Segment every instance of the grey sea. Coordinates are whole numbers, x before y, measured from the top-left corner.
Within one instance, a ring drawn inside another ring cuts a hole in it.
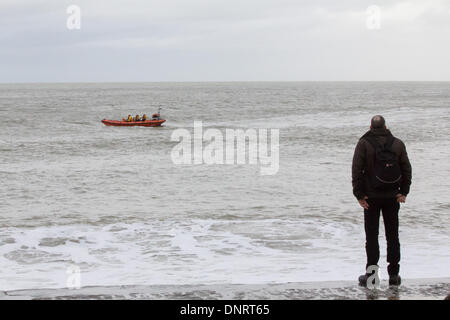
[[[384,115],[393,134],[405,142],[413,168],[413,183],[410,194],[400,213],[400,237],[402,250],[401,273],[404,279],[439,278],[448,285],[450,274],[450,83],[428,82],[233,82],[219,83],[0,84],[0,272],[0,292],[65,288],[76,270],[82,287],[106,288],[129,287],[144,286],[153,290],[147,296],[155,297],[155,288],[165,288],[161,297],[176,297],[171,288],[225,288],[235,285],[259,287],[318,281],[354,281],[365,269],[363,213],[351,192],[351,164],[355,143],[368,129],[370,119],[375,113]],[[222,130],[257,128],[279,129],[279,171],[274,175],[261,175],[259,165],[180,165],[172,163],[171,152],[177,142],[171,140],[172,133],[179,128],[193,129],[194,121],[202,121],[204,127]],[[103,126],[101,119],[120,119],[129,114],[151,114],[159,108],[167,123],[158,128]],[[384,228],[380,224],[380,278],[387,279]],[[258,298],[278,296],[259,294]],[[37,296],[47,296],[35,290]]]

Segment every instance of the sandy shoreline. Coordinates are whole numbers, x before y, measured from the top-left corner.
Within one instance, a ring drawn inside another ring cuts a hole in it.
[[[0,299],[152,299],[156,300],[163,299],[217,299],[221,300],[228,299],[260,299],[264,300],[269,299],[298,299],[302,300],[317,299],[355,299],[359,300],[372,299],[391,299],[395,300],[416,299],[434,299],[441,300],[450,294],[450,278],[433,278],[431,279],[405,279],[399,288],[389,287],[386,281],[382,281],[379,290],[370,290],[359,287],[355,282],[349,281],[315,282],[260,284],[255,285],[249,284],[188,285],[122,286],[101,286],[85,287],[78,289],[43,289],[0,291]]]

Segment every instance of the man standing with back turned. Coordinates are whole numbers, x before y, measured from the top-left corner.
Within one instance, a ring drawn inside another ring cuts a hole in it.
[[[361,137],[355,149],[352,166],[352,175],[353,193],[364,210],[364,222],[366,238],[366,252],[367,256],[366,273],[359,277],[359,284],[366,287],[368,278],[372,274],[367,271],[368,266],[377,266],[379,258],[379,246],[378,239],[380,211],[382,212],[387,244],[387,256],[389,280],[389,285],[400,285],[401,279],[399,275],[400,249],[398,230],[399,224],[398,215],[400,203],[404,203],[410,188],[412,174],[410,164],[404,143],[399,139],[395,138],[386,127],[385,120],[381,115],[372,117],[370,130]]]

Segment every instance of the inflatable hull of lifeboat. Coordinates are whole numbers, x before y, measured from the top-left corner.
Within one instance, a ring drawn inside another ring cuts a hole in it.
[[[155,120],[135,121],[129,122],[125,121],[113,120],[102,119],[102,123],[107,126],[136,126],[153,127],[157,127],[162,125],[166,120],[164,119]]]

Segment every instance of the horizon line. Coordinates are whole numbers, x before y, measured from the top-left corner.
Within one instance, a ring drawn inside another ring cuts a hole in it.
[[[275,82],[294,83],[298,82],[309,83],[317,83],[321,82],[334,83],[338,82],[343,83],[351,83],[358,82],[375,83],[404,82],[409,82],[421,83],[428,82],[432,83],[441,82],[450,82],[450,80],[185,80],[187,81],[179,80],[161,80],[159,81],[24,81],[6,82],[0,81],[0,85],[11,84],[109,84],[132,83],[266,83]]]

